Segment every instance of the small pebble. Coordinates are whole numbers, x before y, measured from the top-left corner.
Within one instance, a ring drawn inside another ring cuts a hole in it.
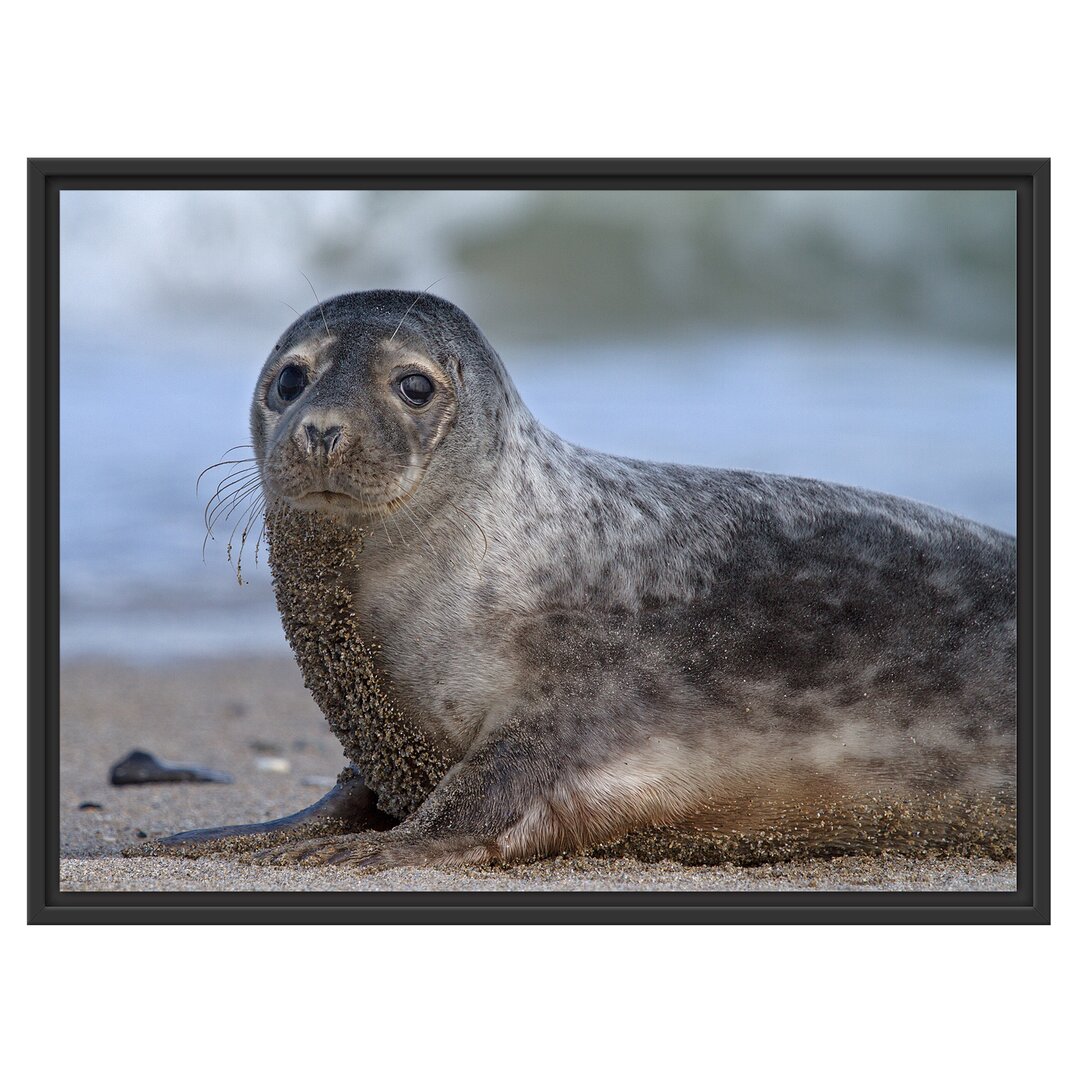
[[[270,756],[264,756],[256,759],[256,768],[262,771],[282,774],[287,773],[291,770],[291,763],[286,759],[282,757]]]
[[[143,829],[138,829],[134,832],[138,838],[147,838],[148,834]]]
[[[99,810],[103,809],[102,804],[90,801],[81,802],[78,807],[79,810]]]

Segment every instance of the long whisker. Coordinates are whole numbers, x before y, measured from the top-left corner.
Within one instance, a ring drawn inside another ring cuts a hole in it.
[[[236,572],[238,584],[243,585],[242,570],[242,558],[249,532],[255,515],[260,510],[258,499],[247,516],[241,534],[240,545],[237,553]],[[239,520],[234,527],[230,535],[227,550],[227,557],[231,562],[231,556],[234,538],[237,530],[240,526]]]
[[[250,487],[232,495],[228,501],[220,504],[211,515],[207,528],[207,539],[215,539],[213,530],[218,521],[222,520],[227,522],[252,493],[255,489]]]
[[[261,527],[256,539],[254,556],[256,565],[258,564],[260,546],[266,534],[267,515],[266,514],[266,499],[265,494],[261,497],[262,520]]]
[[[355,496],[365,514],[373,515],[378,509],[367,498],[362,495]],[[388,545],[392,547],[393,545],[387,525],[387,520],[385,516],[378,515],[378,519],[383,527]],[[400,537],[400,526],[398,529]],[[404,541],[402,537],[402,545]]]
[[[311,326],[311,321],[304,314],[299,312],[299,311],[286,301],[282,300],[280,302],[296,315],[298,319],[303,321],[303,325],[305,328]]]
[[[245,532],[249,533],[257,517],[265,508],[265,495],[261,494],[254,502],[245,523]],[[257,565],[258,559],[258,540],[257,538],[255,549],[255,560]]]
[[[218,468],[228,466],[255,462],[255,458],[249,458],[245,459],[240,459],[222,460],[209,466],[201,471],[198,475],[196,482],[196,495],[198,495],[200,483],[203,477],[206,473]]]
[[[227,478],[220,484],[204,510],[204,523],[206,531],[201,549],[202,558],[205,563],[206,546],[209,540],[214,540],[213,526],[224,512],[226,521],[242,501],[254,488],[261,478],[250,474],[255,470],[249,470],[231,480]],[[228,488],[241,484],[238,490],[229,492]]]
[[[301,269],[300,274],[305,278],[318,304],[326,333],[329,338],[330,333],[322,302],[318,296],[310,279]]]
[[[396,515],[393,515],[391,519],[394,523],[395,527],[399,534],[399,537],[402,547],[408,546],[407,545],[402,529],[400,521]]]
[[[248,470],[233,477],[227,477],[220,483],[204,509],[204,525],[208,527],[215,510],[226,500],[230,497],[230,490],[250,484],[257,477],[257,471]]]
[[[385,517],[381,517],[381,522],[388,545],[391,547],[393,546],[389,531]],[[365,504],[365,511],[367,508]]]
[[[484,545],[484,549],[481,558],[481,562],[487,557],[489,546],[488,539],[484,530],[474,518],[448,497],[448,501],[451,507],[473,524],[473,525],[480,533],[483,539]]]
[[[260,474],[257,466],[250,466],[239,470],[235,467],[218,482],[211,500],[220,497],[222,492],[238,483],[251,479]]]
[[[211,502],[215,498],[219,496],[222,491],[229,486],[243,479],[257,475],[259,471],[257,465],[252,465],[238,470],[238,466],[245,463],[236,462],[230,470],[217,484],[214,493],[211,497]]]
[[[440,558],[439,554],[429,540],[423,533],[407,502],[402,502],[401,507],[406,513],[416,530],[417,534],[429,549],[434,559],[438,563]]]
[[[440,277],[423,289],[414,299],[409,305],[400,320],[390,338],[388,344],[392,343],[396,334],[400,329],[408,315],[416,304],[437,284],[445,278]]]
[[[256,561],[257,561],[259,545],[267,534],[267,528],[269,520],[273,518],[275,524],[279,521],[282,513],[282,508],[280,502],[276,502],[268,508],[265,493],[263,499],[263,519],[259,534],[256,541]]]
[[[214,523],[225,513],[225,520],[229,519],[245,497],[255,490],[261,482],[261,478],[257,477],[246,481],[243,486],[223,497],[209,514],[207,525],[208,532],[212,533]]]

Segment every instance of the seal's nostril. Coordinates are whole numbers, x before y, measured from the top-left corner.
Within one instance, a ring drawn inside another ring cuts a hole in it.
[[[342,436],[342,428],[339,426],[331,426],[324,431],[322,436],[327,454],[332,454],[339,444]]]

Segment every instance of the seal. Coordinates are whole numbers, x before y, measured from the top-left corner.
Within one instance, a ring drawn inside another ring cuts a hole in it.
[[[809,855],[879,852],[1015,855],[1015,539],[999,531],[902,498],[807,479],[631,460],[573,446],[539,424],[521,400],[494,348],[461,309],[426,292],[372,291],[339,296],[299,317],[277,342],[256,383],[250,419],[274,584],[285,631],[309,687],[352,763],[331,793],[307,810],[278,821],[177,834],[142,851],[258,850],[259,861],[343,864],[360,868],[506,862],[577,850],[698,861],[760,862]],[[605,388],[583,381],[581,392],[605,408]]]

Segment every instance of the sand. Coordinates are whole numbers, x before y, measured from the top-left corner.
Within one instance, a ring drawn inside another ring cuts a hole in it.
[[[305,689],[293,661],[285,656],[153,666],[127,666],[112,662],[66,663],[61,672],[61,733],[60,884],[63,891],[643,891],[1015,891],[1015,867],[989,860],[952,858],[925,859],[854,857],[794,862],[762,867],[684,867],[677,864],[566,856],[519,866],[460,871],[406,868],[363,874],[332,868],[258,867],[221,854],[199,858],[124,858],[119,851],[141,840],[192,828],[265,819],[290,813],[318,799],[331,785],[346,759]],[[110,765],[138,747],[171,761],[194,763],[233,774],[232,784],[180,783],[114,787],[108,781]],[[82,803],[98,804],[101,809],[78,809]]]

